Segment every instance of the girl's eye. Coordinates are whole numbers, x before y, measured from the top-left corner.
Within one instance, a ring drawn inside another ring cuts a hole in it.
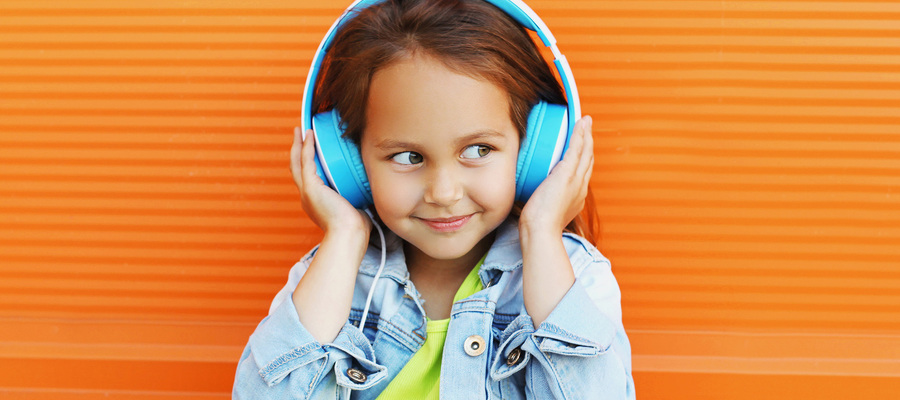
[[[467,159],[471,159],[480,158],[487,156],[492,150],[490,147],[483,145],[474,145],[466,147],[462,153],[462,157]]]
[[[392,157],[392,160],[400,164],[407,165],[419,164],[423,161],[423,157],[419,154],[414,152],[407,151],[407,152],[398,153]]]

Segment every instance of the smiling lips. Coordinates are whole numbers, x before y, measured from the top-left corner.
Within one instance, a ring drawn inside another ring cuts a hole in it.
[[[424,224],[433,230],[439,232],[452,232],[458,230],[464,226],[474,214],[467,215],[447,218],[419,218]]]

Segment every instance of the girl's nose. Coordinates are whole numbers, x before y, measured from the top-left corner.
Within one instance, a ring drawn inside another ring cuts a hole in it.
[[[430,182],[426,182],[426,189],[424,195],[424,201],[427,203],[442,206],[449,206],[454,204],[462,198],[464,192],[462,183],[459,178],[451,168],[441,168],[436,170],[428,178]]]

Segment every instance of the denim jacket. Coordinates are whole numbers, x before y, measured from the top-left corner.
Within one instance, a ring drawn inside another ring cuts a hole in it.
[[[620,292],[607,260],[586,240],[576,235],[564,234],[563,240],[576,276],[576,282],[547,318],[536,329],[524,306],[522,295],[522,259],[517,226],[513,219],[502,224],[479,272],[484,290],[453,304],[443,354],[440,381],[440,398],[448,399],[635,399],[631,365],[630,345],[621,321]],[[386,265],[376,288],[364,329],[357,328],[368,292],[380,263],[381,250],[374,245],[368,248],[359,270],[349,319],[332,343],[318,343],[300,322],[291,296],[316,251],[312,251],[291,269],[287,285],[275,296],[268,315],[256,328],[241,356],[233,389],[233,398],[242,399],[375,399],[425,341],[426,319],[419,294],[410,280],[399,239],[393,236],[389,242]]]

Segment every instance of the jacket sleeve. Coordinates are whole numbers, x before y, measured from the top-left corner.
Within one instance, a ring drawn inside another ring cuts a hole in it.
[[[577,280],[549,316],[535,329],[530,316],[523,311],[504,331],[491,366],[491,377],[496,380],[503,379],[523,370],[525,374],[526,394],[533,398],[574,399],[635,399],[634,383],[631,371],[631,349],[621,320],[620,290],[611,270],[610,263],[589,243],[580,237],[565,235],[564,240]],[[517,359],[513,353],[520,353],[519,362],[509,362]]]
[[[363,390],[380,382],[387,374],[386,367],[376,364],[372,345],[356,326],[346,323],[332,343],[320,344],[300,322],[291,297],[293,291],[311,261],[314,250],[293,267],[287,284],[275,297],[267,317],[263,319],[249,339],[238,364],[233,390],[233,399],[350,399],[350,390]],[[347,369],[356,368],[368,378],[362,383],[353,382],[348,376]]]

